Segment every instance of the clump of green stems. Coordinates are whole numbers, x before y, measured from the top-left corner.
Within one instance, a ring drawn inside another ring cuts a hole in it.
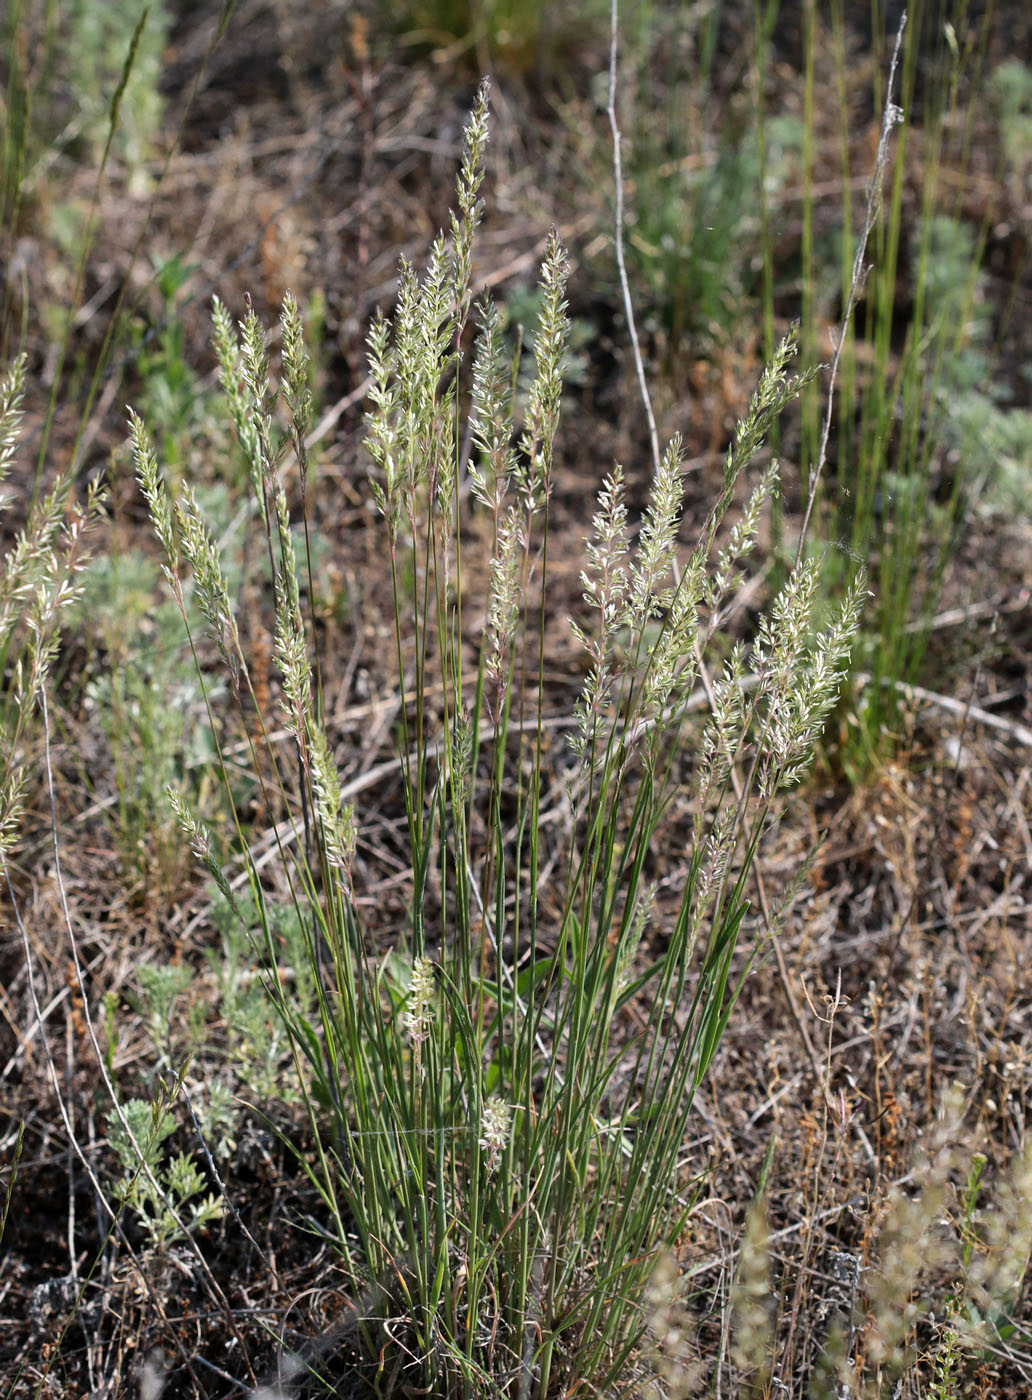
[[[982,360],[975,372],[980,391],[993,382],[978,339],[980,270],[988,224],[966,236],[959,193],[974,141],[974,97],[983,83],[989,20],[972,18],[962,0],[940,7],[913,0],[908,9],[900,60],[900,106],[908,119],[898,125],[896,158],[886,192],[884,217],[871,230],[871,263],[863,322],[847,321],[842,348],[835,470],[825,481],[819,506],[822,538],[835,542],[841,566],[826,573],[832,593],[860,559],[870,566],[873,603],[854,658],[866,681],[843,760],[846,770],[859,777],[882,758],[893,740],[904,684],[919,680],[944,574],[978,487],[973,454],[962,438],[961,407],[973,354]],[[817,7],[804,7],[805,79],[801,267],[803,359],[816,361],[822,354],[821,326],[835,315],[819,304],[835,282],[820,275],[819,202],[815,187],[815,114],[828,97],[821,92]],[[847,304],[858,240],[848,76],[848,8],[836,0],[828,16],[833,51],[842,179],[838,295]],[[812,453],[820,435],[822,407],[815,387],[802,394],[804,456]],[[917,220],[907,198],[906,181],[916,158],[921,162]],[[873,102],[876,111],[883,107],[883,71],[875,64]],[[875,27],[878,41],[889,41],[884,12]]]
[[[295,1066],[316,1146],[304,1165],[324,1205],[324,1225],[355,1287],[354,1357],[374,1394],[401,1382],[430,1395],[540,1397],[587,1383],[603,1394],[619,1383],[642,1335],[644,1297],[657,1252],[679,1232],[693,1198],[683,1147],[695,1094],[711,1063],[744,978],[772,932],[749,923],[749,874],[779,790],[800,778],[840,686],[864,593],[859,578],[824,631],[811,626],[819,566],[803,558],[763,619],[752,647],[736,646],[718,670],[706,664],[778,476],[767,466],[733,528],[722,528],[739,486],[782,408],[800,391],[791,336],[779,345],[726,454],[721,491],[692,548],[681,552],[682,459],[678,440],[668,446],[635,539],[619,467],[603,483],[583,575],[585,611],[575,630],[588,656],[587,679],[570,723],[569,832],[558,848],[541,809],[563,785],[548,763],[544,686],[549,531],[567,330],[565,254],[554,231],[543,258],[531,388],[518,424],[500,317],[488,296],[472,301],[471,266],[489,118],[485,83],[466,129],[456,211],[421,273],[403,260],[395,314],[378,316],[369,334],[372,489],[386,535],[401,706],[400,757],[411,866],[411,919],[392,949],[374,948],[357,915],[351,862],[358,820],[346,801],[322,713],[318,650],[304,619],[283,474],[296,464],[305,521],[311,481],[309,368],[295,302],[284,304],[282,396],[290,418],[278,444],[263,331],[252,312],[237,330],[219,305],[214,324],[224,387],[249,465],[274,571],[282,714],[294,756],[276,770],[299,818],[280,840],[316,984],[315,1012],[302,1008],[277,978],[267,985],[292,1039]],[[242,708],[255,696],[215,545],[188,486],[172,501],[142,421],[132,419],[136,469],[164,550],[166,575],[188,625],[190,588]],[[659,912],[647,874],[650,851],[678,785],[686,738],[694,749],[693,825],[677,907]],[[464,579],[478,512],[492,541],[487,606],[471,603]],[[225,895],[234,898],[211,837],[176,794],[178,818]],[[237,827],[259,913],[268,907],[254,852]],[[471,367],[463,351],[470,317],[477,327]]]
[[[867,142],[857,151],[857,77],[850,72],[860,31],[870,22],[876,53],[892,44],[887,7],[831,4],[796,6],[802,29],[802,112],[787,111],[772,75],[772,36],[786,8],[758,3],[752,7],[752,72],[738,103],[728,108],[711,86],[722,6],[634,7],[642,86],[674,94],[666,110],[642,101],[631,156],[637,208],[626,256],[670,347],[672,368],[695,357],[678,353],[679,343],[747,342],[762,314],[765,354],[775,352],[777,315],[799,308],[803,363],[827,359],[827,326],[843,318],[833,457],[818,490],[816,539],[835,544],[822,576],[825,598],[838,597],[860,561],[869,567],[874,599],[853,659],[863,679],[838,757],[849,776],[862,780],[894,744],[906,684],[927,679],[927,644],[945,573],[980,492],[1001,470],[1002,450],[983,447],[994,400],[1004,398],[1006,376],[994,373],[981,267],[988,228],[965,216],[962,195],[976,135],[977,94],[984,94],[991,12],[974,14],[965,0],[912,0],[902,41],[898,101],[907,119],[895,129],[896,157],[885,177],[884,215],[870,229],[862,316],[841,317],[852,296],[857,248],[866,236],[863,187],[870,174]],[[815,382],[801,393],[804,467],[817,460],[824,416],[822,388]],[[1008,148],[1006,113],[1020,107],[1018,74],[1007,72],[1001,145]],[[873,112],[884,110],[884,69],[874,64],[869,98]],[[996,434],[1021,432],[1021,419],[991,415]]]

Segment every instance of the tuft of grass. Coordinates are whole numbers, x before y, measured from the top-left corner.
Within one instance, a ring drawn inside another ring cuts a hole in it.
[[[995,311],[982,267],[988,223],[972,225],[961,201],[972,164],[975,94],[989,88],[998,125],[1003,161],[1016,207],[1025,202],[1027,166],[1022,144],[1030,107],[1028,69],[1013,59],[984,81],[990,17],[958,0],[939,6],[916,0],[908,8],[900,61],[899,124],[881,219],[865,232],[866,188],[871,178],[869,141],[858,142],[857,103],[880,113],[885,103],[883,65],[862,60],[870,40],[877,55],[891,50],[893,24],[883,6],[866,19],[843,3],[799,8],[801,108],[773,81],[779,49],[792,42],[793,17],[775,5],[754,5],[747,59],[719,59],[731,22],[721,6],[637,7],[624,26],[638,54],[638,72],[624,86],[631,205],[626,254],[653,344],[680,393],[686,366],[709,347],[753,345],[762,319],[765,355],[772,355],[784,319],[800,318],[803,363],[837,360],[838,394],[829,468],[820,487],[813,547],[829,551],[822,588],[833,599],[860,562],[869,569],[874,600],[852,663],[862,678],[850,723],[841,727],[839,763],[858,782],[892,750],[905,685],[925,680],[928,632],[948,566],[981,502],[1027,510],[1028,420],[993,360]],[[802,390],[801,498],[808,495],[807,470],[818,457],[824,422],[822,388],[815,380]],[[855,317],[842,314],[852,300],[857,251],[870,233],[869,257]],[[839,321],[844,321],[843,344],[834,346]]]
[[[900,62],[900,124],[883,219],[872,231],[872,254],[862,313],[846,326],[839,357],[841,386],[834,468],[823,484],[818,534],[834,544],[846,579],[859,559],[869,566],[874,600],[854,660],[865,677],[853,724],[846,726],[840,758],[846,772],[861,779],[894,744],[903,686],[921,679],[928,635],[948,562],[952,558],[988,474],[960,444],[971,440],[963,425],[987,387],[989,316],[980,269],[985,229],[973,234],[959,219],[961,178],[969,160],[970,94],[979,88],[987,30],[960,2],[946,7],[946,14],[920,2],[909,6]],[[815,193],[815,131],[819,102],[815,55],[822,39],[816,10],[806,9],[806,88],[802,265],[804,354],[816,360],[824,353],[821,327],[834,319],[835,279],[821,271],[820,202]],[[846,9],[836,4],[828,20],[835,60],[842,198],[838,232],[838,301],[848,301],[859,238],[851,181],[855,167],[851,140]],[[819,437],[820,404],[812,389],[803,395],[803,437],[808,454]],[[882,103],[880,67],[874,65],[875,110]],[[875,43],[886,46],[892,36],[876,25]],[[914,165],[920,173],[916,193],[908,187]]]
[[[763,471],[733,526],[726,517],[774,423],[811,376],[793,373],[794,337],[779,343],[726,453],[721,491],[691,548],[679,548],[683,486],[680,441],[668,444],[635,536],[618,467],[604,481],[585,554],[583,615],[572,625],[587,659],[561,798],[548,775],[544,624],[551,565],[549,524],[569,333],[566,253],[553,230],[540,271],[532,376],[521,401],[496,306],[469,289],[489,118],[485,83],[467,126],[455,210],[420,271],[403,258],[395,312],[377,317],[369,333],[370,401],[367,442],[392,594],[400,707],[399,760],[408,841],[409,919],[392,949],[376,948],[359,920],[353,855],[361,821],[345,798],[323,709],[319,655],[301,600],[313,595],[311,554],[296,552],[284,473],[297,467],[304,525],[313,469],[305,444],[311,413],[310,369],[297,306],[288,297],[282,313],[284,427],[277,426],[264,331],[251,311],[236,329],[217,306],[216,336],[228,405],[249,462],[275,595],[275,652],[289,759],[271,737],[275,717],[263,714],[253,762],[295,817],[277,832],[315,999],[306,1007],[275,974],[262,977],[285,1028],[316,1151],[302,1160],[352,1288],[351,1358],[372,1393],[402,1382],[434,1395],[543,1397],[589,1385],[603,1393],[620,1383],[644,1333],[646,1294],[656,1256],[677,1237],[695,1194],[681,1154],[694,1103],[747,974],[773,934],[750,916],[749,874],[780,791],[801,779],[843,679],[865,592],[859,576],[823,630],[814,624],[820,568],[803,558],[760,622],[755,640],[718,666],[711,657],[777,480],[776,465]],[[131,419],[136,471],[165,555],[165,572],[205,683],[213,646],[243,714],[260,708],[216,541],[188,484],[171,492],[143,422]],[[694,751],[694,816],[684,886],[675,909],[659,913],[648,871],[651,846],[679,783],[679,762]],[[176,793],[176,816],[246,933],[250,931],[210,832]],[[236,842],[259,919],[256,948],[275,967],[273,925],[254,846],[237,821]],[[487,596],[478,602],[467,587],[472,513],[490,538]],[[689,717],[700,686],[712,702],[709,719],[693,729]],[[561,838],[546,815],[558,799],[569,816]],[[464,354],[469,320],[476,329],[471,365]]]

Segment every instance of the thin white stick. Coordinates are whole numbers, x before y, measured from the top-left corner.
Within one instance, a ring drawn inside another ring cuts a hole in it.
[[[867,271],[864,262],[868,241],[879,214],[884,173],[888,158],[889,141],[893,128],[905,118],[902,110],[892,102],[892,95],[907,15],[905,9],[901,16],[890,66],[880,137],[865,212],[861,235],[854,260],[848,300],[839,329],[829,373],[827,400],[817,459],[811,474],[804,517],[800,530],[796,566],[801,564],[810,522],[822,473],[825,465],[833,414],[834,399],[842,351],[848,327],[866,279]]]
[[[608,113],[613,145],[613,165],[615,188],[615,215],[614,240],[620,282],[637,377],[648,424],[654,475],[658,475],[661,467],[661,457],[657,427],[645,375],[623,250],[623,223],[624,189],[621,156],[621,135],[616,112],[617,59],[618,43],[618,0],[611,0],[611,20]]]

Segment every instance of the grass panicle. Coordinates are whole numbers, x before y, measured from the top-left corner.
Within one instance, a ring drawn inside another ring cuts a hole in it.
[[[61,623],[80,598],[88,557],[88,537],[102,510],[103,492],[98,482],[90,485],[83,504],[74,499],[71,473],[65,472],[29,510],[28,519],[4,554],[0,571],[0,666],[9,678],[0,697],[0,863],[6,872],[8,859],[18,840],[26,790],[37,705],[47,685],[59,645]],[[17,461],[26,368],[25,356],[18,356],[0,380],[0,489]],[[11,506],[12,496],[0,493],[0,514]]]

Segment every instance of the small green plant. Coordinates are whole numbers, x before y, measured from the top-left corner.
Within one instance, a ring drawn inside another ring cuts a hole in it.
[[[239,1079],[240,1092],[264,1112],[271,1103],[295,1103],[300,1097],[290,1053],[291,1041],[269,990],[269,977],[291,983],[293,1001],[310,1016],[316,1004],[312,967],[297,906],[266,900],[261,910],[249,888],[241,891],[231,903],[214,887],[212,918],[220,936],[220,946],[209,953],[208,961],[219,998],[219,1011],[227,1030],[227,1059]],[[269,950],[275,950],[275,962],[270,961]]]
[[[762,291],[763,229],[755,193],[762,179],[768,197],[774,197],[795,157],[802,139],[799,124],[793,117],[768,121],[762,167],[760,146],[752,129],[720,131],[701,150],[679,155],[658,149],[648,135],[652,113],[641,118],[643,130],[634,151],[635,213],[628,243],[635,284],[643,289],[645,313],[663,330],[671,354],[731,343],[750,319]]]
[[[935,433],[942,449],[958,463],[956,485],[942,502],[929,502],[933,524],[937,517],[947,539],[955,535],[954,518],[962,519],[979,507],[1028,515],[1032,510],[1029,469],[1032,464],[1032,414],[1014,403],[1014,391],[996,372],[994,348],[994,311],[984,274],[974,271],[979,261],[978,242],[968,226],[949,216],[937,215],[925,232],[929,246],[927,280],[929,305],[935,308],[925,340],[932,349],[945,340],[926,409],[929,431]]]
[[[198,391],[195,378],[185,359],[183,324],[176,311],[176,298],[195,269],[185,264],[179,254],[164,260],[154,258],[155,284],[160,300],[159,319],[150,339],[141,326],[137,332],[136,366],[144,385],[142,402],[156,433],[160,433],[163,455],[171,466],[177,464],[188,445],[188,432],[196,429],[203,417],[203,402]]]
[[[956,1329],[948,1321],[941,1331],[935,1355],[933,1382],[928,1392],[928,1400],[959,1400],[960,1392],[958,1388],[959,1380],[957,1373],[960,1356],[960,1337]]]
[[[798,167],[804,132],[799,116],[783,113],[763,120],[762,105],[752,90],[730,103],[716,90],[713,69],[719,28],[724,19],[721,6],[667,7],[644,4],[627,10],[627,41],[637,56],[630,82],[624,85],[629,185],[627,263],[646,325],[665,352],[666,369],[674,375],[687,358],[753,337],[771,243],[777,235],[763,216]],[[756,46],[762,52],[769,20],[757,23]]]
[[[958,1230],[961,1241],[960,1259],[961,1274],[950,1310],[951,1324],[968,1350],[1013,1338],[1020,1331],[1012,1316],[1022,1292],[1028,1266],[1032,1235],[1025,1221],[1032,1195],[1032,1162],[1027,1154],[1004,1181],[995,1208],[984,1212],[978,1208],[985,1188],[983,1174],[987,1163],[984,1155],[977,1153],[972,1156],[965,1184],[959,1193]]]
[[[182,964],[144,964],[136,971],[140,989],[136,1002],[137,1009],[143,1014],[148,1031],[157,1050],[162,1069],[171,1069],[173,1057],[173,1034],[174,1014],[178,1009],[177,1005],[191,988],[193,977],[192,969]]]
[[[309,1006],[277,975],[263,979],[289,1036],[296,1080],[317,1146],[306,1166],[359,1306],[351,1358],[373,1393],[403,1381],[435,1396],[505,1395],[543,1400],[559,1386],[607,1391],[619,1382],[644,1332],[642,1308],[655,1257],[679,1232],[693,1196],[680,1156],[694,1102],[747,973],[772,933],[752,923],[746,885],[778,792],[801,778],[842,679],[865,591],[859,578],[823,631],[813,625],[819,565],[804,558],[762,620],[752,647],[738,646],[715,674],[706,661],[778,480],[774,465],[761,474],[737,523],[724,522],[744,473],[806,376],[792,375],[793,338],[780,343],[728,448],[721,491],[693,547],[677,560],[683,490],[680,442],[668,445],[635,538],[618,467],[605,479],[586,552],[583,613],[573,626],[587,658],[567,784],[571,826],[559,846],[541,819],[549,786],[543,706],[550,507],[568,337],[565,253],[553,231],[542,267],[526,403],[515,402],[500,313],[487,297],[472,305],[470,278],[487,128],[486,86],[467,126],[456,213],[431,250],[423,275],[403,261],[396,313],[377,318],[369,334],[371,491],[384,522],[400,699],[399,766],[409,847],[410,921],[386,958],[361,926],[352,891],[357,818],[343,796],[301,604],[301,579],[279,459],[292,452],[306,502],[311,381],[297,306],[288,298],[282,313],[284,433],[276,432],[264,331],[251,312],[236,332],[217,308],[216,331],[229,405],[252,465],[275,587],[281,723],[292,738],[295,763],[287,769],[271,743],[262,758],[307,819],[284,850],[312,996]],[[188,629],[194,603],[242,708],[256,696],[217,546],[189,485],[172,497],[141,419],[131,420],[137,474],[164,552],[166,577]],[[678,906],[659,914],[646,866],[688,741],[695,754],[694,827]],[[479,645],[469,638],[464,580],[469,508],[482,513],[492,545],[486,618]],[[245,932],[251,915],[234,896],[211,834],[175,793],[176,815]],[[237,825],[268,968],[278,963],[274,922],[251,844]],[[693,731],[687,703],[700,682],[712,701],[709,720]],[[478,328],[471,370],[460,352],[471,314]],[[645,1029],[631,1033],[626,1011],[633,998],[645,1010]],[[459,474],[468,473],[474,503],[464,506]]]
[[[175,1130],[169,1093],[161,1092],[153,1101],[130,1099],[108,1117],[108,1141],[124,1173],[116,1188],[119,1201],[133,1211],[153,1247],[160,1252],[188,1234],[200,1233],[223,1214],[223,1203],[213,1192],[204,1193],[207,1184],[191,1153],[180,1152],[165,1161],[162,1146]]]
[[[168,809],[165,787],[170,783],[187,787],[204,803],[205,775],[214,755],[205,719],[204,698],[190,653],[183,647],[178,614],[171,602],[160,602],[158,565],[137,550],[108,551],[93,561],[84,578],[78,617],[94,647],[94,665],[85,689],[85,704],[108,743],[115,798],[111,825],[124,868],[138,894],[157,899],[175,883],[184,855],[180,833]],[[209,694],[217,700],[216,685]]]
[[[110,0],[101,7],[84,0],[73,0],[62,8],[61,22],[68,28],[59,49],[70,70],[64,76],[68,88],[82,104],[73,120],[91,146],[93,160],[100,160],[107,137],[111,93],[119,91],[120,119],[114,137],[115,146],[129,173],[131,185],[146,189],[143,166],[151,151],[161,119],[162,103],[159,88],[162,55],[171,19],[163,0],[147,4],[140,0]],[[126,73],[126,56],[131,49],[134,58]]]
[[[1003,61],[995,70],[990,78],[990,90],[997,107],[1003,150],[1007,164],[1007,180],[1019,201],[1026,199],[1032,167],[1032,69],[1017,57]]]
[[[5,234],[15,233],[25,206],[42,194],[42,184],[53,164],[84,155],[88,163],[103,167],[112,149],[126,164],[131,182],[139,182],[160,121],[162,106],[159,92],[160,62],[169,23],[164,3],[143,4],[140,0],[114,0],[103,6],[90,5],[87,0],[71,0],[59,7],[36,0],[20,0],[5,8],[2,33],[5,99],[4,164],[0,179],[0,206]]]

